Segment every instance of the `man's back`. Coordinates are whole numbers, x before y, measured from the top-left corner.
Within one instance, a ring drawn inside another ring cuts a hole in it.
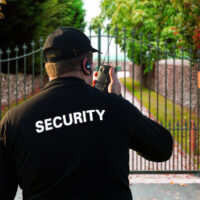
[[[131,199],[131,194],[128,187],[128,159],[129,140],[125,134],[122,134],[112,117],[112,106],[116,103],[111,101],[118,98],[116,95],[109,95],[87,85],[82,80],[75,78],[60,78],[55,81],[51,81],[45,89],[41,93],[19,107],[8,113],[11,132],[7,132],[7,148],[8,152],[14,160],[15,165],[19,182],[23,190],[25,200],[44,199],[87,199],[90,197],[94,199],[110,199],[114,197],[117,199]],[[15,125],[19,128],[14,129]]]

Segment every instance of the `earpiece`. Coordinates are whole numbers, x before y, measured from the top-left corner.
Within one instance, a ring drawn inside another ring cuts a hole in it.
[[[86,69],[90,71],[91,71],[91,67],[89,61],[87,61],[86,64]]]
[[[85,66],[86,70],[89,71],[89,75],[91,75],[91,67],[89,61],[87,59]],[[81,69],[84,74],[86,73],[84,69],[83,63],[82,62]],[[87,73],[86,75],[88,75]]]

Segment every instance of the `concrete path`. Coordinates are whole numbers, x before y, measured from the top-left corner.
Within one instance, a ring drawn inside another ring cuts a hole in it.
[[[151,185],[143,184],[133,184],[133,186],[131,186],[132,196],[133,196],[133,200],[178,200],[196,200],[200,199],[200,185],[198,184],[190,184],[186,186],[177,184],[172,185],[170,184],[149,184]]]

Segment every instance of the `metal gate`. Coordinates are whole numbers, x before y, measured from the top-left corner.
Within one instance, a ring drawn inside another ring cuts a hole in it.
[[[102,30],[99,28],[96,34],[90,27],[87,33],[93,46],[104,53],[103,55],[99,54],[94,59],[94,65],[97,69],[102,63],[111,65],[117,67],[120,80],[122,84],[122,95],[136,106],[146,115],[169,129],[173,136],[174,140],[174,149],[172,157],[166,162],[157,163],[145,160],[135,152],[130,149],[130,173],[200,173],[200,139],[199,122],[200,100],[200,92],[197,85],[197,72],[200,71],[200,54],[199,52],[196,60],[190,58],[190,52],[185,49],[180,49],[178,54],[175,46],[169,51],[166,43],[164,49],[160,47],[158,38],[156,44],[149,39],[149,43],[145,44],[142,39],[138,39],[134,37],[134,31],[132,37],[128,39],[125,28],[123,37],[118,37],[118,29],[116,29],[114,34],[110,35],[110,27],[102,34]],[[38,41],[33,42],[29,45],[24,44],[21,48],[16,46],[13,50],[8,49],[3,52],[0,48],[0,117],[2,118],[6,111],[29,98],[40,90],[48,80],[43,69],[43,61],[41,52],[43,43],[42,38]],[[121,44],[121,49],[116,42]]]

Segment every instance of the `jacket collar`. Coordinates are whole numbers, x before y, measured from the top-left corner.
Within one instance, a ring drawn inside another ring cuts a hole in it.
[[[85,81],[79,78],[73,77],[58,77],[60,78],[54,79],[52,80],[47,83],[42,90],[44,91],[45,90],[51,88],[55,86],[64,85],[80,84],[86,84]]]

